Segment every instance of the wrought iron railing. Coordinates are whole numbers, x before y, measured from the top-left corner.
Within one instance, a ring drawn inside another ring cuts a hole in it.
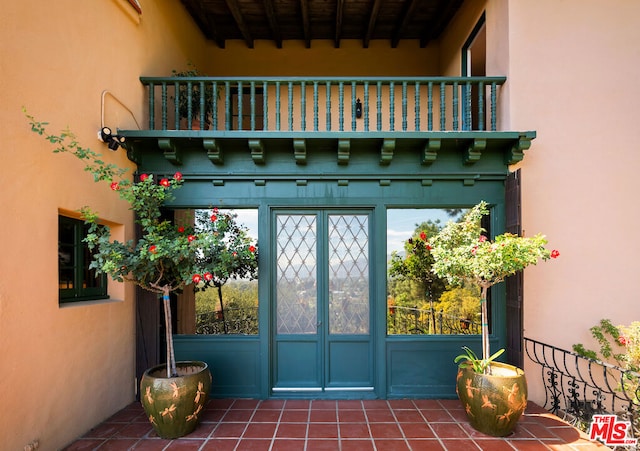
[[[420,309],[416,307],[411,307],[389,306],[387,313],[387,330],[389,334],[481,334],[481,326],[480,322],[457,316],[445,314],[443,311],[438,311],[430,309]]]
[[[633,437],[640,438],[640,388],[638,384],[640,374],[628,371],[616,366],[589,358],[535,340],[524,338],[527,357],[540,366],[545,389],[545,402],[543,407],[586,431],[594,414],[616,414],[620,420],[631,422]]]
[[[198,130],[215,132],[256,131],[304,131],[308,132],[379,131],[496,131],[498,116],[498,92],[507,77],[311,77],[307,78],[295,77],[140,77],[148,92],[149,130]],[[192,120],[197,120],[199,124],[195,128]]]
[[[196,334],[222,335],[223,334],[236,334],[253,335],[258,334],[258,307],[253,308],[225,308],[222,312],[221,310],[204,313],[196,315]]]

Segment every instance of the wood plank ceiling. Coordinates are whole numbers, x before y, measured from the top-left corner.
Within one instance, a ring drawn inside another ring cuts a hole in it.
[[[340,47],[341,39],[360,40],[364,48],[368,47],[371,40],[386,40],[392,48],[397,47],[401,40],[419,40],[422,48],[431,41],[438,38],[465,0],[181,0],[207,39],[214,41],[220,48],[224,48],[226,40],[244,40],[248,48],[254,48],[254,40],[270,40],[280,49],[286,40],[304,41],[307,48],[311,47],[313,40],[332,40],[336,48]]]

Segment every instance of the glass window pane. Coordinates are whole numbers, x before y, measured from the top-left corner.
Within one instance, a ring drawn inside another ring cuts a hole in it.
[[[212,334],[232,334],[253,335],[258,334],[258,280],[232,276],[222,282],[221,287],[214,286],[183,296],[178,304],[181,317],[185,317],[185,321],[180,323],[178,333]],[[231,209],[229,210],[219,210],[215,213],[218,218],[231,217],[240,228],[234,235],[245,237],[256,244],[258,235],[258,209]],[[175,219],[178,226],[193,226],[195,218],[202,217],[208,220],[214,214],[212,210],[176,210]]]
[[[315,334],[317,329],[317,241],[316,215],[276,215],[277,270],[276,274],[277,334]]]
[[[329,259],[329,330],[331,334],[369,334],[369,232],[367,215],[329,215],[328,224]]]
[[[389,209],[387,213],[387,259],[388,263],[387,292],[387,334],[480,334],[480,291],[475,285],[460,287],[448,287],[445,282],[431,273],[430,268],[433,260],[428,251],[428,239],[434,235],[450,220],[456,221],[463,215],[463,210],[426,209]]]

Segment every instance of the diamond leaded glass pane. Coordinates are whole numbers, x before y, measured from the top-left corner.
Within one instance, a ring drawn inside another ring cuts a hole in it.
[[[316,253],[317,231],[315,215],[277,215],[277,238],[277,280],[276,284],[277,300],[277,334],[315,334],[317,330],[317,257]]]
[[[329,247],[329,330],[331,334],[369,334],[369,266],[368,215],[329,215],[328,231]]]

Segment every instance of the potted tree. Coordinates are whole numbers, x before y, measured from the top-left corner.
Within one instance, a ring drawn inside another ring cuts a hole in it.
[[[213,102],[214,90],[212,85],[208,85],[203,82],[190,80],[186,80],[177,82],[176,91],[176,96],[174,100],[176,103],[177,113],[180,119],[187,119],[191,118],[191,122],[187,124],[187,128],[192,129],[208,129],[211,123],[213,108]],[[196,67],[188,63],[188,69],[181,71],[172,70],[172,76],[182,78],[192,78],[201,76]],[[202,108],[201,101],[201,94],[203,92],[204,108]],[[204,112],[204,123],[201,119],[201,112]]]
[[[465,282],[477,284],[481,290],[481,305],[482,357],[478,357],[469,347],[463,347],[465,352],[454,359],[459,365],[456,389],[472,426],[483,433],[495,436],[505,436],[511,433],[527,405],[527,388],[523,370],[494,360],[504,352],[504,348],[490,355],[487,298],[489,288],[530,265],[559,256],[559,251],[545,249],[547,241],[541,234],[531,237],[521,237],[507,232],[490,241],[481,225],[481,217],[489,213],[487,202],[483,201],[473,207],[460,222],[449,222],[431,241],[431,252],[434,258],[432,269],[435,274],[446,279],[450,284],[459,285]]]
[[[206,277],[221,269],[209,266],[210,259],[203,258],[210,249],[216,249],[218,241],[225,240],[226,235],[218,232],[214,219],[199,225],[198,229],[175,224],[163,216],[162,206],[173,197],[172,193],[184,183],[181,172],[177,172],[171,177],[162,177],[158,181],[150,174],[140,174],[138,182],[126,177],[126,169],[105,163],[97,153],[80,145],[71,131],[65,130],[59,135],[47,134],[44,122],[36,122],[33,116],[27,115],[33,131],[43,136],[55,146],[54,153],[69,153],[86,163],[85,170],[92,173],[96,182],[107,182],[112,190],[129,203],[140,229],[139,239],[122,242],[111,240],[108,227],[99,223],[97,214],[86,206],[80,211],[89,227],[86,242],[94,251],[94,259],[90,265],[100,273],[106,273],[117,281],[129,281],[162,297],[165,315],[167,358],[166,364],[148,369],[141,380],[141,400],[149,419],[159,436],[165,438],[177,438],[193,431],[208,397],[211,383],[211,374],[205,362],[192,361],[176,363],[173,347],[170,295],[179,292],[193,282],[199,282],[203,273]],[[241,252],[250,259],[257,249],[247,241],[238,244],[237,252]]]

